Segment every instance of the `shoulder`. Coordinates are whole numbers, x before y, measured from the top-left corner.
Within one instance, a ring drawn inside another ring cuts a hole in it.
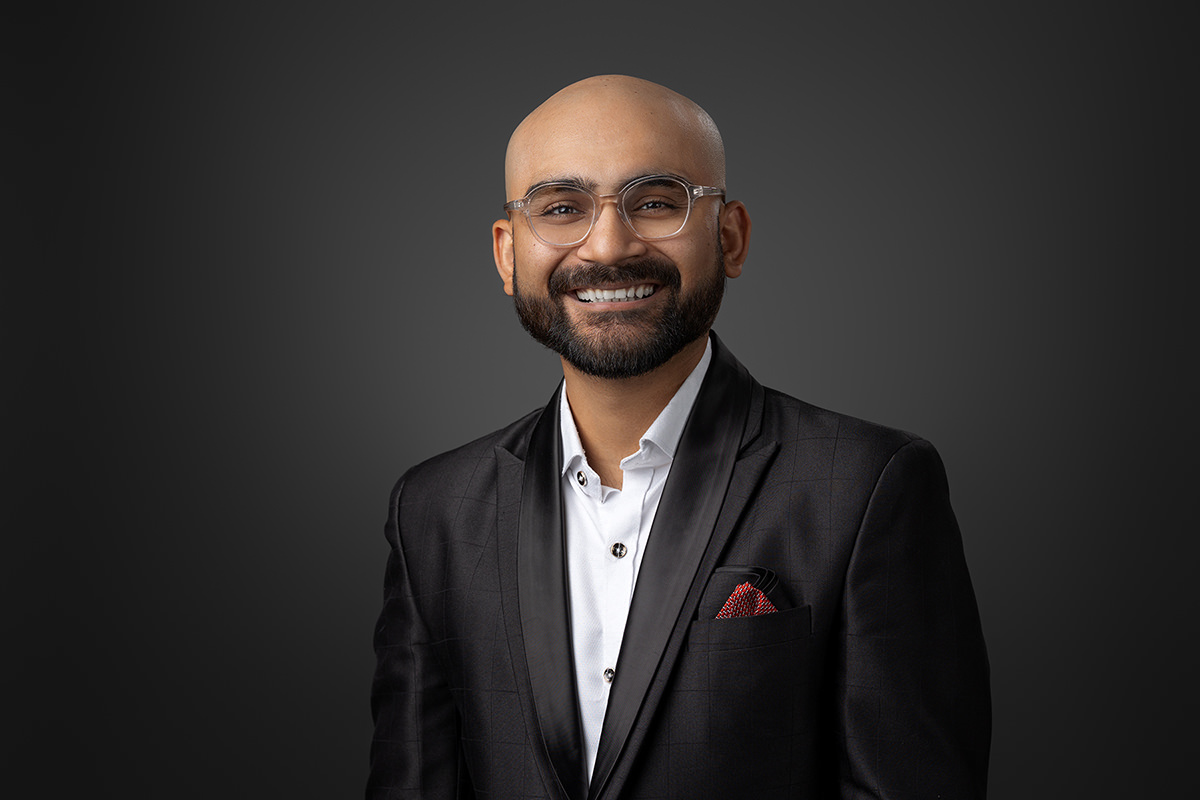
[[[808,439],[835,439],[839,441],[861,443],[861,447],[892,453],[910,443],[923,440],[913,433],[816,406],[773,389],[764,388],[763,434],[790,434],[793,438]]]
[[[873,482],[895,457],[908,458],[937,457],[933,446],[916,434],[819,407],[767,387],[764,392],[761,436],[779,442],[785,452],[790,451],[794,458],[819,462],[830,478]]]
[[[392,493],[392,501],[394,506],[402,490],[408,496],[424,497],[457,493],[463,497],[469,483],[482,476],[493,476],[495,471],[492,467],[497,459],[497,450],[506,451],[518,459],[524,458],[530,434],[545,409],[537,409],[510,424],[467,443],[427,459],[410,468],[396,483]]]

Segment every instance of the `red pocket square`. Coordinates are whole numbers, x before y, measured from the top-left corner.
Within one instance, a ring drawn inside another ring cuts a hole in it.
[[[778,610],[765,594],[748,582],[743,582],[736,587],[717,615],[715,619],[725,619],[752,616],[776,612]]]

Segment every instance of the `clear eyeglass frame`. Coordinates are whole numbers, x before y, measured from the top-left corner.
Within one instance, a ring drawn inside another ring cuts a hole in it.
[[[722,188],[692,184],[674,175],[644,175],[631,181],[616,193],[600,195],[581,185],[571,182],[557,182],[539,185],[532,190],[523,198],[507,202],[503,207],[506,212],[521,211],[525,216],[530,229],[541,242],[554,247],[574,247],[585,241],[593,230],[603,202],[610,200],[615,203],[620,218],[626,227],[639,239],[645,241],[662,241],[679,235],[684,230],[696,201],[707,196],[724,196],[725,192]],[[629,217],[624,202],[626,195],[646,182],[674,181],[687,189],[688,207],[678,229],[672,233],[660,236],[646,236],[638,231]],[[585,232],[576,240],[564,243],[547,240],[539,231],[530,215],[531,198],[537,193],[554,187],[562,187],[586,193],[593,201],[591,219]]]

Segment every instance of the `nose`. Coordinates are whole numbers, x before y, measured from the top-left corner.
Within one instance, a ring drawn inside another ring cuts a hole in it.
[[[637,237],[621,218],[616,201],[605,197],[600,202],[595,222],[587,238],[577,249],[577,254],[580,259],[591,262],[605,264],[616,264],[626,259],[644,254],[646,250],[645,243]]]

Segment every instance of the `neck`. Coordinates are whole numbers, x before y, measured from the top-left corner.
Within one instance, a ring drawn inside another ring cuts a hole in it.
[[[603,484],[618,489],[622,488],[622,473],[620,461],[638,450],[641,437],[663,410],[703,356],[708,338],[707,333],[685,347],[664,365],[646,374],[626,379],[605,379],[581,373],[564,360],[563,365],[568,402],[589,464],[599,475]]]

